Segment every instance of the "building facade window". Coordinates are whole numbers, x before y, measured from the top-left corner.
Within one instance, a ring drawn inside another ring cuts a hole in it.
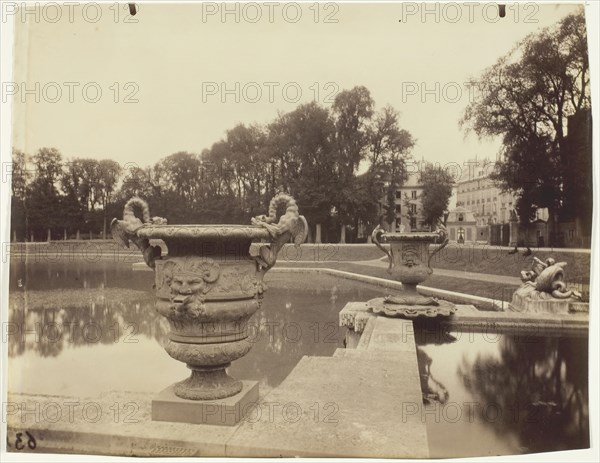
[[[411,192],[411,199],[417,199],[417,191],[413,190]]]

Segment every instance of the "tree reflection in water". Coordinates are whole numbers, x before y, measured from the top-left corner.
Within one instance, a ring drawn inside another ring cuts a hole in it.
[[[554,451],[589,447],[589,424],[587,372],[588,365],[587,338],[531,337],[505,335],[499,340],[498,355],[478,354],[472,363],[465,356],[458,368],[458,374],[467,390],[473,395],[474,400],[482,404],[495,404],[500,412],[499,419],[491,421],[482,417],[482,421],[490,425],[497,434],[515,433],[519,438],[523,452]]]
[[[155,352],[154,339],[164,346],[168,338],[168,322],[155,312],[152,271],[132,271],[131,264],[104,260],[94,262],[64,259],[57,262],[39,262],[29,259],[11,262],[9,320],[18,328],[16,334],[8,336],[9,357],[16,359],[11,365],[32,378],[37,378],[33,362],[20,362],[16,358],[31,354],[35,357],[51,360],[56,376],[74,374],[71,365],[74,360],[90,365],[104,361],[122,361],[111,356],[116,351],[108,347],[131,347],[118,352],[131,352],[140,361],[146,361],[145,352]],[[370,285],[317,274],[299,276],[273,273],[267,279],[268,290],[261,309],[251,320],[249,333],[253,346],[249,354],[234,362],[230,368],[233,376],[258,381],[267,389],[278,385],[304,355],[329,356],[342,344],[346,328],[338,325],[338,313],[350,300],[367,300],[380,295],[380,290]],[[160,362],[175,364],[161,348]],[[135,344],[123,344],[125,336],[130,336]],[[26,329],[39,334],[25,334]],[[147,369],[145,374],[152,375],[154,371]],[[69,349],[69,356],[60,355]],[[123,384],[130,380],[123,378]]]
[[[129,339],[134,339],[141,335],[162,341],[168,331],[168,324],[155,312],[153,296],[138,291],[121,289],[115,290],[106,289],[97,291],[81,290],[30,291],[22,295],[11,293],[9,300],[9,320],[8,353],[10,357],[16,357],[27,351],[34,351],[42,357],[57,357],[66,347],[77,347],[94,344],[110,344]]]

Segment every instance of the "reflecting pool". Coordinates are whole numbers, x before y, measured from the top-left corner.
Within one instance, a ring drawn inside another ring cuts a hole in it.
[[[8,391],[36,394],[93,397],[109,391],[130,391],[154,393],[189,375],[185,365],[170,358],[163,348],[169,325],[154,311],[153,272],[133,271],[130,263],[71,261],[11,264],[8,340],[9,362]],[[502,455],[584,448],[589,446],[588,369],[588,338],[463,332],[436,333],[433,337],[417,326],[415,332],[424,403],[410,411],[420,414],[427,427],[431,457]],[[229,371],[237,378],[259,380],[262,394],[280,384],[304,355],[329,356],[342,345],[346,329],[338,326],[338,313],[348,301],[363,301],[382,295],[381,287],[320,274],[269,272],[266,277],[268,288],[262,308],[252,319],[249,332],[254,348],[244,357],[235,362]]]
[[[468,332],[448,333],[445,340],[433,342],[417,335],[417,350],[424,400],[421,416],[427,427],[431,457],[486,456],[554,451],[589,447],[588,372],[588,338],[566,337],[547,337]]]
[[[112,390],[154,392],[190,375],[185,365],[170,358],[163,348],[168,328],[166,320],[154,311],[153,272],[133,271],[130,263],[122,264],[105,261],[91,262],[82,261],[26,264],[19,262],[11,263],[9,329],[9,390],[30,393],[70,395],[80,397],[93,396]],[[262,308],[253,318],[249,326],[250,338],[254,345],[249,354],[233,363],[229,371],[235,378],[260,380],[262,393],[282,382],[303,355],[330,356],[343,342],[346,329],[338,326],[338,313],[348,301],[368,299],[379,295],[380,290],[370,285],[319,274],[282,273],[270,272],[265,277],[268,288]]]

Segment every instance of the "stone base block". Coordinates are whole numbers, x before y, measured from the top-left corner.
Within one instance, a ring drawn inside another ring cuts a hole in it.
[[[240,393],[227,398],[215,400],[187,400],[174,395],[174,384],[162,391],[152,401],[152,420],[159,421],[182,422],[187,423],[232,426],[241,421],[247,413],[251,413],[257,405],[259,396],[259,387],[257,381],[242,381],[243,387]]]
[[[561,297],[555,297],[547,291],[543,291],[536,289],[536,283],[530,282],[525,282],[514,292],[512,300],[509,306],[510,311],[530,313],[563,314],[569,314],[573,312],[589,312],[589,303],[585,302],[581,302],[580,298],[573,295],[567,298]],[[544,271],[550,270],[550,267]]]

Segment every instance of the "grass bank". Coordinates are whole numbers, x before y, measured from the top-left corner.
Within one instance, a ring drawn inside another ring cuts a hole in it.
[[[526,257],[521,250],[517,253],[511,255],[506,247],[471,245],[458,245],[452,243],[431,259],[433,268],[444,269],[459,272],[467,272],[519,277],[521,270],[530,268],[534,256],[544,260],[551,256],[559,262],[567,262],[566,277],[567,282],[588,285],[590,276],[590,252],[576,252],[564,249],[542,250],[532,249],[532,255]],[[111,240],[70,240],[45,243],[12,243],[3,247],[3,259],[9,253],[11,260],[34,262],[48,261],[53,263],[64,259],[81,258],[94,262],[104,258],[120,262],[136,262],[141,260],[141,254],[134,245],[129,249],[124,249]],[[281,251],[277,262],[281,265],[307,264],[312,263],[316,265],[326,264],[333,269],[335,264],[347,264],[383,258],[383,253],[372,244],[305,244],[298,248],[287,244]],[[369,274],[380,270],[362,266],[362,272]],[[488,293],[484,298],[495,292],[487,289],[489,285],[485,285]],[[465,279],[456,279],[463,286]]]

